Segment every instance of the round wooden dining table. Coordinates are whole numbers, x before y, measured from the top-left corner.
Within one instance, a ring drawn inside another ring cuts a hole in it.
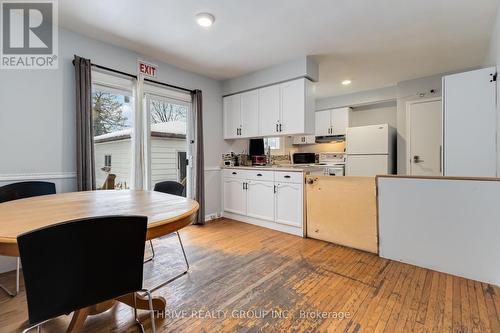
[[[182,197],[154,191],[132,190],[102,190],[94,191],[74,192],[41,196],[11,201],[0,204],[0,255],[19,257],[17,238],[21,234],[52,225],[72,220],[107,215],[142,215],[148,217],[147,240],[150,240],[177,231],[193,222],[200,205],[196,201]],[[78,330],[87,316],[105,311],[113,305],[114,300],[75,312],[70,327],[69,331]],[[142,309],[148,309],[148,303],[147,298],[139,294],[135,295],[131,294],[118,298],[120,302]],[[165,309],[166,303],[162,297],[153,297],[153,308],[160,311]]]

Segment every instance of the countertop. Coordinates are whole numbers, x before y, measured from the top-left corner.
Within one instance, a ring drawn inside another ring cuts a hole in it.
[[[226,166],[222,167],[222,169],[232,169],[253,170],[283,171],[296,172],[307,172],[312,170],[316,170],[320,168],[324,168],[324,165],[274,165],[270,166],[234,166],[230,167]]]

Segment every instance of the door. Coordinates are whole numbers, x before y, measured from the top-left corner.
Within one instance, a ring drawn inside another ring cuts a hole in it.
[[[330,110],[326,110],[324,111],[319,111],[315,112],[315,130],[316,136],[327,136],[332,134],[330,134],[331,124],[331,112]]]
[[[442,114],[442,104],[440,99],[427,100],[411,102],[407,103],[408,145],[407,149],[408,153],[408,174],[413,175],[438,176],[441,174]]]
[[[228,96],[223,98],[224,127],[224,139],[238,138],[240,137],[239,133],[239,129],[241,125],[241,95],[239,94]]]
[[[376,125],[356,127],[351,127],[347,129],[346,140],[346,152],[349,154],[389,154],[389,137],[388,126],[386,123],[381,125]]]
[[[497,160],[496,145],[496,83],[493,79],[496,69],[494,67],[447,76],[443,78],[444,110],[443,118],[444,128],[443,153],[443,167],[445,176],[474,176],[495,177]]]
[[[303,215],[303,200],[302,202],[303,193],[302,184],[284,183],[277,183],[276,186],[275,202],[276,216],[275,221],[278,223],[289,225],[297,227],[302,227]]]
[[[280,114],[280,85],[274,85],[268,87],[262,88],[258,90],[259,94],[259,125],[260,131],[259,135],[265,136],[268,135],[273,135],[277,134],[279,130]]]
[[[349,108],[341,108],[337,109],[331,110],[332,128],[332,134],[335,135],[345,135],[348,126],[349,112]]]
[[[224,178],[224,183],[223,187],[224,193],[224,211],[242,215],[246,215],[247,208],[246,207],[246,190],[243,189],[244,180],[240,179],[230,178]]]
[[[346,176],[368,176],[372,177],[378,175],[383,175],[392,173],[391,167],[389,164],[389,160],[388,155],[348,155],[346,163]]]
[[[246,190],[247,204],[247,216],[261,219],[270,221],[274,221],[274,182],[258,181],[248,181],[248,189]]]
[[[286,135],[293,134],[299,134],[304,132],[305,124],[305,116],[304,112],[305,108],[305,79],[300,79],[280,84],[281,94],[281,121],[280,134]]]
[[[252,91],[246,92],[241,94],[241,130],[240,137],[255,137],[259,135],[259,93],[257,89]]]

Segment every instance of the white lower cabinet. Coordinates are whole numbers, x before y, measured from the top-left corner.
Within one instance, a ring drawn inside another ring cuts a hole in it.
[[[224,211],[225,211],[237,214],[241,214],[245,215],[247,211],[247,207],[246,190],[244,189],[245,183],[243,179],[233,178],[224,178],[223,182],[224,196]]]
[[[224,212],[225,216],[246,222],[281,231],[303,236],[303,172],[265,171],[261,170],[243,171],[236,169],[226,169],[223,173],[223,192]]]
[[[247,190],[246,198],[247,202],[247,216],[261,219],[270,221],[274,221],[274,182],[258,181],[248,181],[246,186]]]
[[[303,212],[303,204],[295,204],[303,201],[303,189],[302,184],[284,183],[276,183],[275,206],[275,222],[302,228]]]

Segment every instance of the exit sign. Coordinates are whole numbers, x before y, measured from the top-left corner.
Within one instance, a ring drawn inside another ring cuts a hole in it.
[[[156,65],[139,60],[138,61],[138,73],[149,77],[156,78],[157,74],[158,68]]]

